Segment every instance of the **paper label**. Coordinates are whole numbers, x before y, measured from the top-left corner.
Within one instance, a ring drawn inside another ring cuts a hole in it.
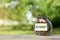
[[[48,31],[47,28],[47,23],[35,23],[35,29],[33,30],[38,31]]]

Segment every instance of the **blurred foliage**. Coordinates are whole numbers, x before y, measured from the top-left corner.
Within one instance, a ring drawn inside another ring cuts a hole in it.
[[[55,27],[60,26],[59,24],[60,22],[60,15],[59,17],[60,13],[60,0],[37,0],[33,2],[37,5],[38,5],[38,7],[35,12],[36,13],[33,13],[37,16],[41,14],[46,14],[44,15],[48,16],[48,18],[52,21],[53,27]],[[36,14],[37,14],[38,15],[36,15]]]
[[[13,25],[12,30],[17,30],[28,31],[26,30],[31,31],[33,30],[33,26],[31,25],[27,25],[25,24],[21,25],[23,24],[19,25],[21,24],[14,26]]]
[[[3,8],[0,8],[2,11],[3,9],[3,14],[5,14],[4,19],[16,20],[20,21],[24,21],[25,20],[26,22],[26,13],[29,8],[35,17],[36,17],[40,15],[41,14],[45,14],[47,17],[48,15],[48,17],[52,22],[54,27],[60,26],[59,24],[60,22],[60,0],[18,0],[19,2],[17,6],[13,8],[11,7],[5,8],[5,6],[4,5],[9,2],[11,2],[11,0],[2,0],[2,5],[1,3],[2,7]],[[24,27],[28,28],[27,29],[32,25],[28,26],[30,25],[21,25],[19,24],[17,28],[17,26],[13,26],[14,31],[15,29],[26,29]],[[29,30],[31,30],[33,28],[31,27]],[[1,15],[1,10],[0,13]],[[21,28],[21,27],[22,27],[23,28]]]

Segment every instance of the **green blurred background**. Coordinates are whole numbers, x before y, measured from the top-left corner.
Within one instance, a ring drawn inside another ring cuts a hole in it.
[[[11,25],[8,24],[8,25],[6,25],[2,23],[2,25],[0,25],[0,34],[5,34],[6,33],[6,34],[34,33],[34,22],[32,22],[32,24],[31,24],[27,20],[26,14],[29,9],[31,11],[34,18],[37,18],[40,14],[45,14],[46,16],[48,16],[49,19],[49,18],[53,25],[53,34],[60,34],[60,0],[0,0],[0,24],[2,20],[4,20],[10,22]],[[14,23],[16,23],[15,25],[12,24],[13,21],[16,21]],[[17,22],[19,22],[18,24]],[[7,24],[7,23],[6,24]],[[17,25],[16,25],[17,24]]]

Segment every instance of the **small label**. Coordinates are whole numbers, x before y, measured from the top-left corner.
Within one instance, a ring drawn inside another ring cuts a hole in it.
[[[47,23],[35,23],[35,29],[33,30],[38,31],[48,31],[47,28]]]

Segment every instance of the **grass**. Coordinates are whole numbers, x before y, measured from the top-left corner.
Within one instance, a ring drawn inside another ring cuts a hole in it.
[[[11,31],[0,31],[0,34],[33,34],[35,32],[31,31],[22,31],[18,30],[14,31],[13,30]]]
[[[54,28],[52,32],[54,34],[60,34],[60,27],[58,28]]]
[[[34,34],[34,31],[27,31],[15,30],[8,30],[10,31],[5,30],[1,31],[0,29],[0,34]],[[52,34],[60,34],[60,28],[54,28],[52,32]]]

